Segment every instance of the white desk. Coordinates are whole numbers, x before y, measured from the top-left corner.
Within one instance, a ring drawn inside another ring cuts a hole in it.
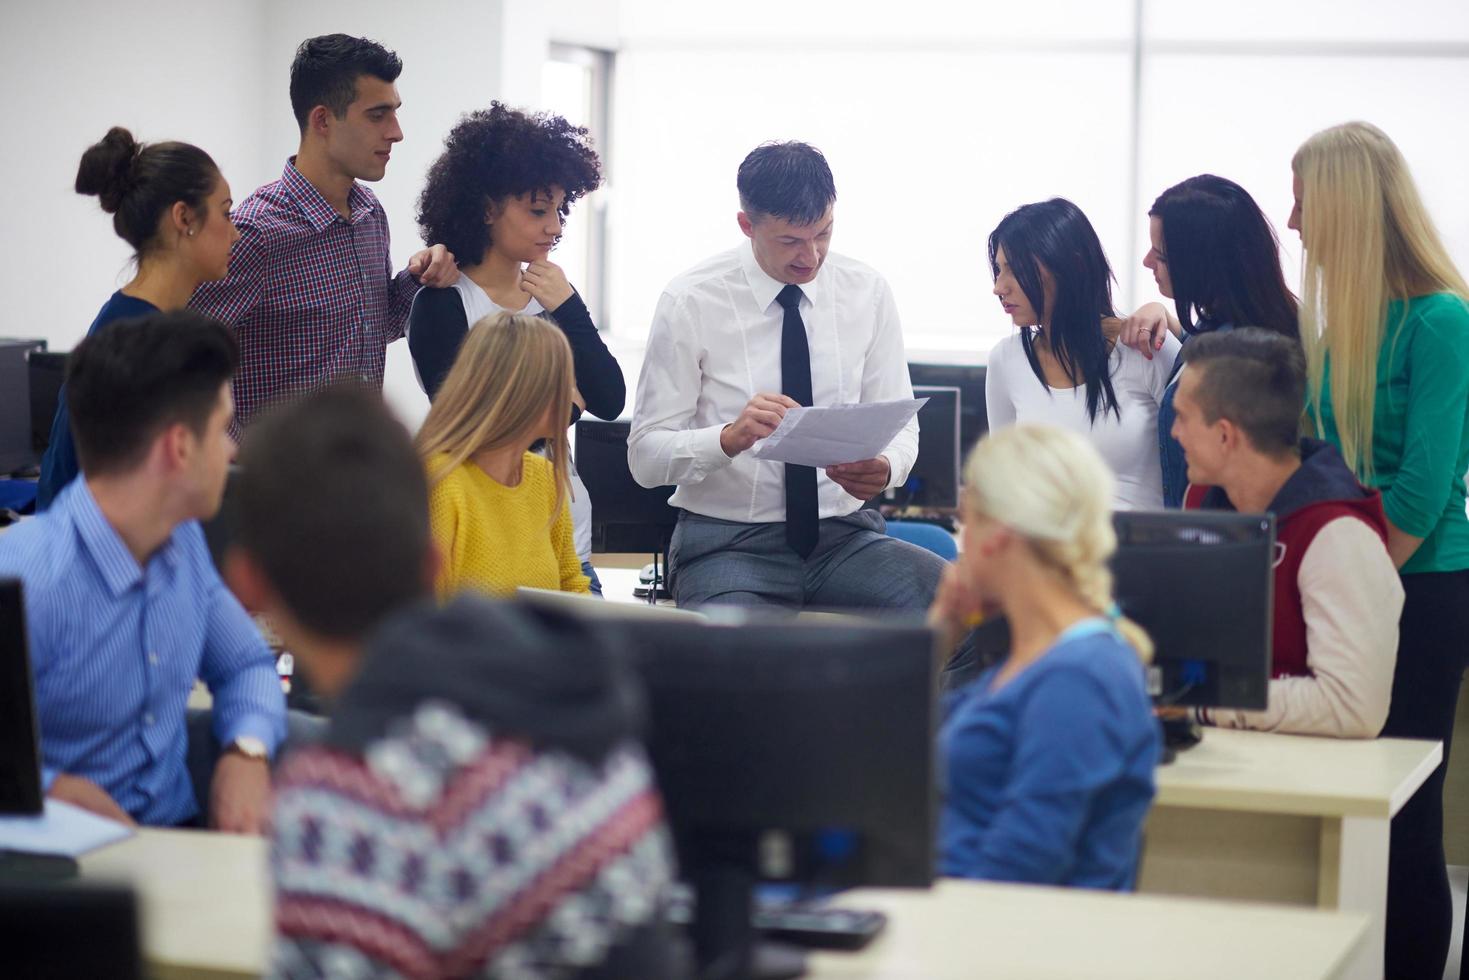
[[[1364,915],[1088,892],[946,881],[930,892],[864,890],[841,897],[844,905],[881,908],[891,916],[887,932],[858,954],[823,953],[812,957],[809,977],[932,980],[989,976],[1017,980],[1087,977],[1091,980],[1270,977],[1315,980],[1338,977],[1363,940],[1368,924]],[[83,858],[84,878],[129,880],[140,890],[144,952],[151,970],[160,978],[258,976],[265,964],[272,922],[264,840],[187,831],[144,830],[134,838]]]
[[[1371,918],[1368,935],[1346,976],[1356,978],[1381,977],[1390,821],[1438,764],[1442,756],[1440,743],[1391,739],[1344,740],[1209,729],[1200,743],[1157,771],[1158,794],[1147,825],[1139,888],[1148,893],[1279,902],[1364,913]]]

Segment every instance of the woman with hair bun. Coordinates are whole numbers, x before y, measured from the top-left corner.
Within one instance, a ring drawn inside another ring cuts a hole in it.
[[[1404,594],[1390,710],[1381,735],[1440,741],[1447,760],[1454,735],[1457,700],[1469,652],[1469,528],[1464,475],[1469,466],[1469,286],[1444,245],[1401,151],[1383,131],[1366,122],[1349,122],[1313,134],[1292,158],[1294,207],[1287,226],[1300,234],[1304,251],[1300,324],[1308,365],[1307,423],[1317,436],[1335,445],[1365,485],[1381,490],[1389,552],[1399,571]],[[1390,980],[1441,976],[1451,942],[1453,905],[1443,849],[1443,789],[1447,766],[1440,764],[1392,820],[1387,890],[1385,976]]]
[[[967,461],[962,502],[964,544],[959,560],[948,568],[930,612],[930,621],[950,638],[957,638],[983,606],[996,607],[1008,618],[1012,642],[1005,659],[948,695],[939,736],[944,765],[938,866],[947,875],[1005,881],[1128,890],[1134,886],[1143,825],[1154,791],[1153,772],[1160,754],[1160,734],[1146,690],[1143,663],[1151,657],[1152,645],[1141,629],[1120,615],[1114,605],[1108,560],[1117,545],[1111,517],[1114,477],[1085,437],[1059,428],[1024,424],[993,432],[978,443]]]
[[[103,210],[113,216],[114,231],[134,249],[135,276],[107,300],[88,329],[89,336],[111,321],[184,308],[200,283],[226,278],[231,245],[240,237],[230,217],[231,189],[209,154],[193,145],[176,141],[140,144],[126,128],[114,127],[83,154],[75,181],[76,192],[99,198]],[[37,507],[44,511],[79,471],[64,391],[52,426],[50,443],[42,461]]]

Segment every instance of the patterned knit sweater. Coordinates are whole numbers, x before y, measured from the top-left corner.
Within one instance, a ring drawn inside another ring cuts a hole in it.
[[[626,695],[610,689],[586,650],[573,651],[535,636],[513,607],[463,597],[441,611],[423,610],[399,619],[375,642],[361,674],[337,704],[326,743],[296,751],[278,770],[272,846],[278,932],[270,974],[279,977],[483,977],[510,980],[672,976],[677,968],[663,932],[663,896],[672,878],[671,848],[648,763],[629,729]],[[432,673],[421,667],[429,657],[437,658]]]

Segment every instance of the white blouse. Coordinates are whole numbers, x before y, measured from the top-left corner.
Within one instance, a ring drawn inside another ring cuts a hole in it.
[[[1119,510],[1161,509],[1163,504],[1157,421],[1158,409],[1181,344],[1171,333],[1151,360],[1130,347],[1115,344],[1109,359],[1109,370],[1120,416],[1100,409],[1094,422],[1087,417],[1087,386],[1054,389],[1037,378],[1027,359],[1018,332],[1000,341],[990,352],[985,379],[988,422],[992,430],[1018,423],[1049,424],[1074,431],[1088,438],[1111,468],[1117,480],[1114,507]]]

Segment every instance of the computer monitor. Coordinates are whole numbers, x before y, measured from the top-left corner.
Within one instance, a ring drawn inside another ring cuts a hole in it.
[[[646,691],[649,749],[687,882],[695,892],[694,941],[701,962],[749,965],[751,888],[761,880],[835,889],[857,885],[925,888],[933,882],[935,862],[935,634],[919,621],[840,623],[742,617],[733,622],[701,623],[653,620],[597,621],[595,633],[629,658]],[[565,612],[539,612],[550,623]]]
[[[110,980],[140,980],[144,975],[136,897],[131,887],[119,884],[62,884],[0,879],[0,943],[4,962],[3,975],[14,980],[63,980],[104,977]]]
[[[970,452],[978,441],[988,430],[985,390],[986,367],[978,364],[956,364],[929,362],[909,362],[910,382],[916,386],[960,388],[960,459]]]
[[[961,393],[959,388],[936,386],[914,386],[914,398],[929,399],[919,411],[919,447],[918,456],[905,484],[891,493],[892,502],[899,505],[931,509],[953,509],[958,507],[961,476]]]
[[[1150,692],[1161,703],[1260,710],[1266,707],[1272,653],[1275,528],[1273,515],[1195,511],[1119,512],[1113,517],[1119,544],[1111,564],[1115,579],[1114,594],[1121,610],[1150,634],[1156,650],[1149,671]]]
[[[60,400],[68,357],[67,353],[49,352],[43,349],[31,350],[28,361],[29,402],[30,406],[32,449],[39,460],[49,446],[52,427]]]
[[[41,814],[43,807],[40,771],[40,746],[21,580],[12,578],[0,579],[0,814]]]
[[[39,461],[33,446],[31,401],[28,359],[31,352],[45,347],[45,341],[0,338],[0,478],[33,466]]]
[[[577,472],[587,489],[592,505],[592,549],[594,553],[617,552],[665,552],[679,511],[667,503],[675,487],[644,488],[633,479],[627,460],[627,440],[631,424],[626,421],[607,422],[583,418],[577,422],[574,452]]]

